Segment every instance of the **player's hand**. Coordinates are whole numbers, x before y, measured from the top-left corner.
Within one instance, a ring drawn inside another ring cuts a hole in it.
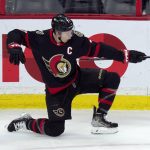
[[[129,53],[129,62],[134,63],[142,62],[142,61],[146,59],[147,58],[143,57],[147,55],[145,53],[133,50],[130,50]]]
[[[9,48],[8,51],[9,55],[10,54],[9,58],[9,62],[15,65],[19,65],[20,61],[23,65],[26,61],[26,60],[23,52],[21,47],[16,47],[14,48]]]

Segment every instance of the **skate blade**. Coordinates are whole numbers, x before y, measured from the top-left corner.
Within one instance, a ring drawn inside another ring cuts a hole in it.
[[[91,132],[93,134],[113,134],[118,132],[118,128],[112,128],[98,127],[92,127]]]

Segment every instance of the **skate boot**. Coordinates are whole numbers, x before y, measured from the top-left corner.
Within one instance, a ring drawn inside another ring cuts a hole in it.
[[[110,134],[118,132],[118,125],[117,123],[113,123],[106,120],[105,118],[106,114],[102,113],[98,113],[95,106],[94,106],[93,110],[93,114],[92,123],[91,121],[92,128],[91,133],[96,134]]]
[[[22,114],[20,118],[15,119],[8,125],[7,130],[10,132],[17,131],[21,129],[27,129],[26,124],[30,119],[34,119],[29,115],[31,114],[27,114],[26,113]]]

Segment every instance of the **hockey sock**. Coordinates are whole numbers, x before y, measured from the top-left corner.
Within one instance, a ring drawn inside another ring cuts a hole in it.
[[[41,119],[32,119],[28,121],[26,125],[28,130],[30,130],[37,133],[44,134],[44,126],[46,120],[48,120],[43,118]]]
[[[58,136],[64,132],[65,126],[64,128],[65,122],[66,121],[49,121],[48,119],[42,118],[40,119],[33,119],[29,120],[27,124],[26,125],[28,130],[30,130],[36,133],[45,134],[51,136]]]
[[[116,90],[108,88],[103,88],[100,95],[99,96],[99,101],[98,99],[99,103],[99,107],[97,111],[100,112],[106,113],[107,115],[107,113],[110,108],[112,104],[116,94]]]
[[[116,92],[120,83],[120,78],[118,74],[111,72],[112,73],[108,73],[106,76],[104,81],[104,85],[99,94],[99,101],[98,99],[99,105],[98,112],[102,112],[107,114],[108,111],[112,105],[113,102],[116,95]]]

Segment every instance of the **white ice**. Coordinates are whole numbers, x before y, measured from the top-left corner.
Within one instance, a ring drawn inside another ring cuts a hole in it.
[[[90,124],[92,116],[92,110],[73,110],[72,115],[73,119],[66,122],[66,128],[64,134],[58,137],[49,137],[45,135],[36,134],[30,131],[21,131],[17,132],[9,133],[4,126],[10,122],[13,119],[19,116],[23,112],[27,112],[31,114],[35,118],[47,117],[46,110],[42,109],[29,109],[19,110],[21,109],[16,110],[10,109],[11,110],[5,109],[7,110],[0,110],[0,150],[85,150],[143,150],[150,150],[150,111],[110,111],[107,119],[114,121],[119,123],[119,132],[114,134],[108,134],[106,135],[102,134],[98,135],[94,135],[90,133],[91,128]]]

